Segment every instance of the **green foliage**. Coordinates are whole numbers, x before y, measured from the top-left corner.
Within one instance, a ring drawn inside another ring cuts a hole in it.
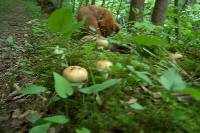
[[[152,37],[144,35],[138,35],[140,36],[136,36],[133,38],[133,42],[134,42],[138,45],[140,45],[149,47],[153,48],[151,47],[159,47],[160,46],[165,47],[169,47],[169,44],[164,40],[159,39],[161,38],[156,37]]]
[[[186,88],[186,84],[182,79],[180,75],[178,73],[174,68],[172,68],[164,72],[164,74],[160,77],[159,81],[165,89],[175,91],[181,91]]]
[[[89,130],[86,128],[79,128],[81,129],[76,129],[76,133],[91,133],[90,130]]]
[[[55,72],[52,74],[54,75],[55,87],[56,92],[59,96],[63,98],[67,98],[67,97],[72,95],[73,93],[73,89],[70,83],[65,79],[63,79],[65,78]]]
[[[40,86],[33,85],[23,88],[19,91],[17,92],[24,94],[30,94],[28,95],[38,94],[42,93],[47,92],[47,88]]]
[[[31,69],[22,68],[30,71],[31,76],[38,75],[36,83],[45,86],[51,90],[55,87],[56,95],[53,90],[48,97],[50,97],[48,108],[52,114],[47,114],[51,117],[43,117],[32,114],[26,119],[35,125],[31,130],[46,132],[49,127],[62,124],[61,128],[68,132],[86,133],[93,132],[125,132],[129,133],[136,132],[148,132],[152,133],[169,132],[175,132],[179,133],[186,132],[198,132],[200,123],[199,118],[199,88],[199,71],[200,73],[199,62],[200,56],[198,21],[195,16],[198,16],[197,8],[192,8],[192,5],[184,11],[180,11],[178,14],[174,13],[173,5],[171,3],[166,22],[164,26],[158,26],[152,25],[149,21],[153,0],[145,1],[145,15],[144,22],[135,24],[130,26],[130,32],[127,32],[127,15],[130,10],[126,8],[130,4],[125,1],[119,2],[115,1],[106,1],[104,6],[110,9],[121,23],[122,28],[119,33],[107,38],[113,45],[125,46],[131,49],[131,54],[123,54],[107,50],[96,50],[95,41],[89,41],[83,42],[78,39],[68,38],[79,26],[73,16],[72,11],[69,7],[59,9],[52,14],[49,19],[49,28],[54,32],[60,32],[53,34],[49,34],[46,29],[46,21],[37,20],[32,26],[33,35],[32,42],[36,43],[33,49],[29,50],[27,56],[35,50],[33,62],[27,58],[27,66],[31,66]],[[61,72],[65,67],[70,65],[77,65],[89,68],[89,76],[88,81],[80,84],[71,84],[60,75],[54,72],[52,78],[52,72],[55,71]],[[114,62],[106,82],[101,72],[97,71],[95,66],[95,62],[101,59],[107,59]],[[177,93],[183,93],[191,95],[196,100],[180,100],[180,98],[172,95],[174,90]],[[184,56],[182,60],[172,60],[168,57],[169,53],[174,53],[179,51]],[[67,114],[68,118],[59,115],[51,116],[56,113],[61,114]],[[81,1],[76,1],[75,6],[75,12],[79,5]],[[174,33],[177,26],[180,31],[178,36]],[[174,17],[179,18],[179,26],[174,21]],[[96,0],[97,5],[101,5],[102,1]],[[23,74],[30,73],[25,71]],[[84,0],[82,5],[86,4]],[[67,37],[62,36],[64,33]],[[54,86],[53,83],[53,78],[54,76]]]
[[[116,84],[121,80],[118,79],[110,79],[100,84],[96,84],[92,86],[80,89],[79,91],[85,94],[87,94],[98,93],[98,92],[108,88]]]
[[[54,123],[60,124],[64,124],[70,121],[69,120],[69,119],[62,115],[55,115],[57,116],[52,116],[43,118],[43,120]]]
[[[65,36],[69,36],[76,30],[80,27],[80,24],[76,22],[75,18],[73,17],[72,10],[70,6],[66,6],[68,7],[61,8],[56,10],[56,11],[52,13],[48,21],[48,25],[51,31],[54,32],[59,32],[65,35]]]
[[[132,109],[139,110],[144,110],[144,107],[138,103],[133,103],[135,104],[131,104],[130,106]]]
[[[28,132],[31,133],[47,133],[48,129],[49,129],[51,124],[49,123],[44,123],[46,124],[42,124],[34,127]]]
[[[41,117],[42,116],[36,113],[32,113],[30,114],[26,117],[26,121],[27,120],[32,123],[36,123]]]
[[[184,89],[184,92],[191,95],[192,97],[199,101],[200,99],[200,90],[199,89],[191,88],[188,88]]]

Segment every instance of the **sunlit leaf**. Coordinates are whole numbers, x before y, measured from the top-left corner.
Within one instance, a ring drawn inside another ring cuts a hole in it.
[[[138,103],[133,103],[135,104],[131,104],[130,106],[132,109],[139,110],[144,110],[144,107]]]
[[[49,16],[48,25],[49,27],[52,32],[58,32],[62,33],[66,34],[64,33],[68,33],[70,34],[74,30],[76,26],[76,22],[74,17],[73,16],[72,10],[70,6],[69,6],[62,8],[58,9],[52,13],[50,17]]]
[[[163,40],[157,37],[152,37],[145,35],[137,35],[139,36],[135,36],[133,39],[134,42],[136,42],[134,43],[138,45],[145,46],[149,47],[156,46],[168,47],[169,45],[166,40]]]
[[[76,129],[76,133],[91,133],[89,129],[85,128],[79,128],[81,129]]]
[[[42,124],[34,127],[30,129],[29,133],[47,133],[48,129],[49,129],[51,124],[49,123],[44,123],[46,124]]]
[[[178,91],[182,91],[184,88],[185,90],[186,84],[182,79],[182,78],[177,71],[173,68],[170,69],[164,72],[164,74],[160,77],[159,81],[165,89],[169,90]]]
[[[40,86],[33,85],[23,88],[19,91],[17,92],[24,94],[37,94],[42,93],[47,91],[47,88]]]
[[[116,84],[121,80],[119,79],[110,79],[100,84],[96,84],[89,87],[84,88],[80,89],[80,92],[87,94],[97,93],[98,92],[108,88]]]
[[[195,99],[199,101],[200,101],[200,89],[192,88],[187,88],[183,90],[185,91],[184,92],[190,95]]]
[[[64,79],[65,78],[55,72],[52,74],[54,75],[55,87],[56,92],[59,96],[63,98],[67,98],[67,97],[72,95],[73,93],[73,89],[71,85],[68,81]]]
[[[153,84],[152,83],[151,79],[146,75],[149,73],[145,72],[141,72],[135,71],[135,74],[141,79],[149,84]]]
[[[57,116],[52,116],[43,118],[43,120],[48,121],[54,123],[60,124],[64,124],[70,121],[69,120],[68,118],[67,118],[63,115],[55,115]]]

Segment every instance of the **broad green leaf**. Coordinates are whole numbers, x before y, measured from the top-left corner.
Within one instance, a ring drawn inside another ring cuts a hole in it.
[[[145,74],[148,74],[148,72],[140,72],[135,70],[133,66],[128,65],[127,67],[128,69],[129,70],[135,74],[136,74],[136,76],[149,84],[153,84],[152,83],[151,79]]]
[[[200,101],[200,89],[192,88],[187,88],[183,90],[185,91],[184,92],[190,95],[195,99],[199,101]]]
[[[146,22],[141,22],[143,23],[139,22],[137,22],[134,24],[134,28],[135,27],[139,29],[144,29],[152,31],[153,30],[157,27],[156,26],[150,23]]]
[[[89,129],[85,128],[79,128],[81,129],[76,129],[76,133],[91,133]]]
[[[169,45],[166,40],[163,40],[157,37],[152,37],[144,35],[137,35],[139,36],[135,36],[133,39],[133,40],[135,43],[135,44],[143,46],[152,47],[153,46],[157,46],[168,47]]]
[[[68,6],[63,8],[58,9],[52,13],[48,21],[48,25],[51,31],[54,32],[67,33],[72,33],[76,26],[76,22],[74,17],[73,16],[72,10],[70,6]]]
[[[43,120],[48,121],[54,123],[60,124],[64,124],[70,121],[69,120],[68,118],[67,118],[63,115],[55,115],[57,116],[52,116],[43,118]]]
[[[149,74],[146,72],[141,72],[135,71],[135,74],[141,79],[149,84],[153,84],[152,83],[151,79],[145,74]]]
[[[130,106],[132,109],[139,110],[144,110],[144,107],[138,103],[133,103],[135,104],[131,104]]]
[[[173,68],[170,69],[164,72],[164,74],[160,77],[159,81],[165,89],[175,91],[181,91],[186,88],[186,84],[182,79],[182,78],[177,71]]]
[[[54,77],[55,87],[56,92],[59,96],[63,98],[67,98],[67,97],[72,95],[73,93],[73,89],[71,85],[68,81],[64,79],[65,78],[55,72],[53,73]]]
[[[34,123],[40,119],[41,117],[42,116],[36,113],[32,113],[30,114],[25,118],[29,121],[29,122]]]
[[[119,79],[110,79],[100,84],[96,84],[89,87],[84,88],[80,89],[80,92],[87,94],[97,93],[98,92],[108,88],[116,84],[121,80]]]
[[[33,85],[23,88],[19,91],[17,92],[24,94],[37,94],[42,93],[47,91],[47,88],[40,86]]]
[[[30,129],[29,133],[47,133],[48,129],[49,129],[51,124],[49,123],[44,123],[46,124],[42,124],[34,127]]]
[[[31,75],[33,74],[33,71],[24,70],[20,70],[19,73]]]

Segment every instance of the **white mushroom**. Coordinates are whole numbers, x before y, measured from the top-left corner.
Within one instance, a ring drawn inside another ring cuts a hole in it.
[[[109,46],[109,42],[108,41],[104,39],[99,39],[99,37],[96,41],[97,48],[99,49],[103,49],[108,47]]]
[[[178,53],[174,53],[176,54],[170,54],[170,58],[174,60],[182,59],[183,57],[183,55]]]
[[[111,61],[107,60],[100,60],[96,62],[96,65],[97,69],[105,69],[109,70],[110,68],[113,64]]]
[[[65,70],[64,68],[63,74],[64,78],[69,81],[72,82],[82,82],[86,80],[87,80],[88,76],[88,73],[86,69],[79,66],[71,66],[67,67]]]

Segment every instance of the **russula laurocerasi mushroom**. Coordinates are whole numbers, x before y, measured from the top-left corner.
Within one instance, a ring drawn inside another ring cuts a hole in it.
[[[64,78],[69,81],[72,82],[82,82],[86,80],[87,80],[88,76],[88,73],[86,69],[79,66],[71,66],[67,67],[65,70],[64,68],[63,74]]]
[[[96,62],[96,65],[97,69],[104,69],[109,70],[110,68],[113,64],[111,61],[107,60],[100,60]]]
[[[174,60],[182,59],[183,57],[183,55],[178,53],[174,53],[176,54],[170,54],[170,58]]]
[[[109,42],[107,40],[98,38],[96,41],[97,48],[99,49],[103,49],[108,47],[109,46]]]

